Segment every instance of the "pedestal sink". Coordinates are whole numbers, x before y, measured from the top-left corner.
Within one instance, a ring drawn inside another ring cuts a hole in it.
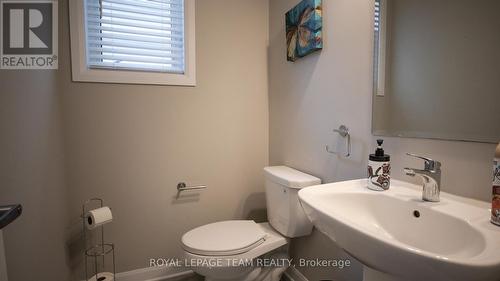
[[[392,179],[390,189],[382,192],[373,191],[366,188],[366,179],[313,186],[300,190],[299,197],[306,213],[317,229],[325,234],[346,251],[365,265],[364,281],[395,280],[458,281],[462,280],[479,281],[500,281],[500,228],[489,222],[490,215],[489,204],[441,192],[441,202],[425,202],[421,200],[422,192],[420,186]]]

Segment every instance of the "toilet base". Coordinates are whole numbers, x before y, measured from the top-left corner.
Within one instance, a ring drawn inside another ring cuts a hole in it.
[[[286,267],[281,267],[277,268],[256,268],[247,275],[245,276],[241,276],[236,279],[218,279],[206,277],[204,280],[207,281],[279,281],[282,275],[286,269]]]
[[[286,270],[289,266],[278,266],[274,267],[254,267],[250,269],[246,272],[239,276],[225,279],[212,276],[210,277],[205,276],[205,281],[279,281],[282,275]],[[266,255],[269,259],[283,260],[288,258],[288,255],[284,252],[278,251],[273,253]]]

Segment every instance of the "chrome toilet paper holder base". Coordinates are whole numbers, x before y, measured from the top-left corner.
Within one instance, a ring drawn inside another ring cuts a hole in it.
[[[101,268],[104,269],[106,268],[106,258],[108,257],[111,259],[113,280],[116,280],[115,275],[116,277],[115,252],[115,247],[113,243],[105,243],[104,236],[104,226],[102,225],[97,227],[100,231],[100,241],[95,244],[88,245],[87,238],[87,232],[86,223],[86,213],[91,210],[88,206],[97,202],[100,208],[104,207],[104,201],[99,198],[92,198],[84,202],[82,206],[82,215],[81,213],[83,232],[83,236],[85,249],[84,253],[85,263],[85,281],[94,280],[103,280],[100,278],[105,277],[105,272],[99,272],[99,262],[101,262]],[[89,259],[93,259],[94,273],[89,279],[88,273],[89,271]]]
[[[348,127],[344,125],[341,125],[338,129],[334,129],[333,132],[335,132],[339,134],[342,138],[346,139],[346,143],[347,149],[344,153],[339,153],[341,152],[331,150],[329,146],[327,144],[326,147],[326,151],[329,153],[339,155],[345,157],[350,157],[351,153],[351,137],[350,132]]]

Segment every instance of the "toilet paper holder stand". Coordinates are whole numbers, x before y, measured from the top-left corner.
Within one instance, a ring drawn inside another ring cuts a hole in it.
[[[104,236],[104,225],[99,226],[95,229],[91,230],[93,231],[97,229],[100,230],[100,241],[94,244],[88,245],[87,236],[87,231],[91,232],[86,227],[86,213],[91,210],[90,205],[98,203],[99,208],[104,207],[104,201],[99,198],[91,198],[82,205],[82,216],[83,235],[85,250],[84,254],[85,258],[85,281],[102,280],[110,280],[105,276],[104,272],[99,272],[99,262],[102,262],[101,268],[104,270],[106,267],[106,257],[111,259],[113,281],[116,274],[114,243],[105,243]],[[94,267],[94,274],[89,278],[88,274],[89,270],[89,259],[92,259],[92,263]],[[102,279],[103,276],[107,279]]]

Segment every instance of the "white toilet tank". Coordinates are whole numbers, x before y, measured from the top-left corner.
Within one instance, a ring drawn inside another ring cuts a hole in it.
[[[312,231],[313,226],[306,216],[300,204],[298,196],[298,192],[301,188],[321,184],[321,180],[315,177],[285,166],[264,167],[265,175],[266,201],[267,207],[267,216],[270,224],[278,231],[285,236],[291,238],[309,235]]]

